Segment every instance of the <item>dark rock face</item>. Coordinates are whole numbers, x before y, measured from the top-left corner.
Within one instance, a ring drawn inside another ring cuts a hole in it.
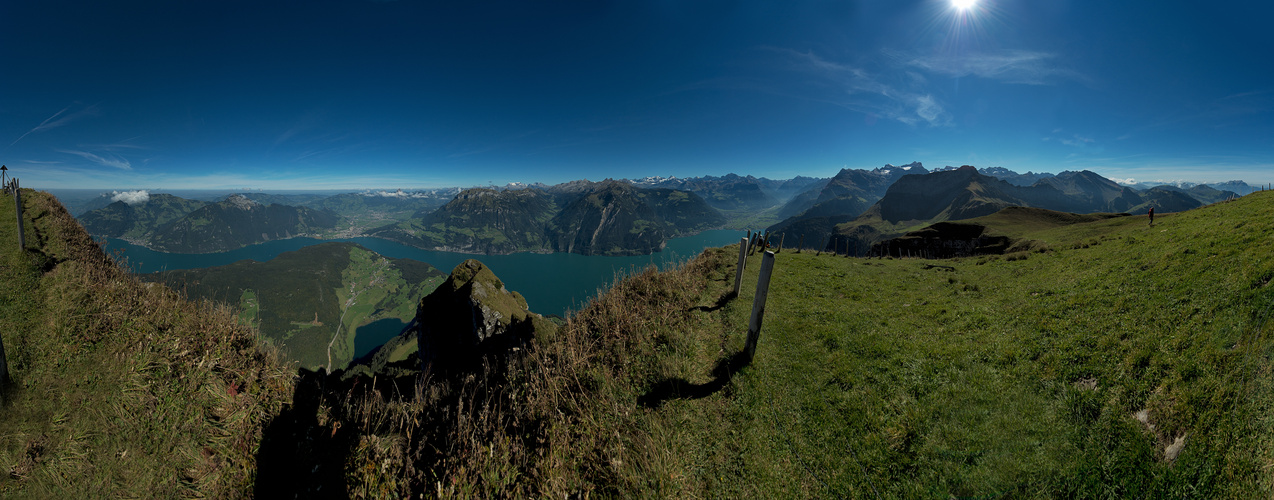
[[[550,222],[548,233],[556,250],[590,255],[615,255],[648,254],[662,249],[668,237],[663,219],[657,216],[653,208],[638,197],[632,187],[612,181],[568,205]]]
[[[508,354],[538,335],[550,334],[557,329],[553,323],[530,311],[524,298],[516,292],[509,292],[490,269],[477,260],[469,259],[458,265],[447,280],[434,291],[420,301],[416,320],[420,326],[418,341],[422,371],[432,368],[451,371],[480,369],[483,356]]]

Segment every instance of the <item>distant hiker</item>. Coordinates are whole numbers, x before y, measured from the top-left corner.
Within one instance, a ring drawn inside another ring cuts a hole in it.
[[[1154,213],[1154,207],[1150,207],[1148,211],[1149,221],[1149,225],[1153,225]]]

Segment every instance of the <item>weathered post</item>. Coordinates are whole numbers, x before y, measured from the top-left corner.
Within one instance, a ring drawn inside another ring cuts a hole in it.
[[[20,190],[17,179],[13,179],[12,182],[16,207],[18,239],[20,250],[24,250],[25,248],[24,225],[23,220],[23,206],[22,204]]]
[[[804,237],[804,233],[802,233],[799,238],[799,240],[797,248],[796,253],[801,253],[801,252],[804,247],[803,248]]]
[[[0,401],[3,401],[3,391],[6,390],[9,380],[9,375],[7,367],[7,360],[3,345],[3,341],[0,337]]]
[[[753,359],[757,343],[762,325],[769,284],[775,261],[775,253],[766,251],[763,256],[751,315],[745,351],[748,359]]]
[[[783,246],[785,239],[785,233],[780,234],[780,241],[777,248],[776,253],[780,253],[783,247]]]
[[[7,365],[7,359],[3,344],[3,339],[0,337],[0,401],[3,401],[3,391],[6,390],[9,382],[9,375]]]
[[[740,244],[740,249],[738,263],[736,267],[736,274],[734,284],[733,293],[734,297],[738,295],[740,290],[741,280],[743,274],[746,261],[748,246],[748,238],[742,238]]]

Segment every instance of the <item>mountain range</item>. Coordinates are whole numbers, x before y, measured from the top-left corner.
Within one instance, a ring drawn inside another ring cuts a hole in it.
[[[213,204],[164,194],[156,194],[134,203],[116,201],[105,207],[82,214],[78,219],[89,233],[98,237],[119,238],[157,250],[175,253],[204,253],[224,251],[266,241],[301,236],[315,236],[335,226],[338,218],[330,212],[277,204],[266,205],[241,195],[234,195]]]
[[[1002,169],[980,170],[972,166],[929,171],[918,163],[901,167],[888,166],[873,171],[843,170],[825,186],[810,208],[768,228],[772,234],[784,233],[786,241],[806,241],[821,249],[863,251],[876,242],[902,234],[933,222],[967,219],[991,214],[1010,206],[1035,207],[1064,212],[1081,213],[1107,212],[1141,214],[1155,206],[1159,212],[1177,212],[1237,196],[1232,192],[1197,186],[1188,190],[1172,187],[1157,187],[1141,191],[1117,183],[1090,171],[1067,171],[1054,175],[1041,176],[1029,185],[1016,184],[1000,176],[1022,182],[1024,177]]]
[[[81,222],[94,236],[118,238],[164,252],[197,253],[224,251],[270,240],[304,235],[319,238],[379,237],[426,249],[481,254],[503,254],[517,252],[571,252],[589,255],[635,255],[659,251],[668,239],[712,228],[765,228],[806,246],[830,245],[832,234],[866,243],[903,233],[918,224],[984,214],[998,207],[1021,205],[1078,213],[1101,212],[1145,213],[1152,205],[1160,212],[1181,210],[1228,199],[1256,189],[1238,180],[1218,185],[1160,185],[1142,189],[1116,182],[1089,171],[1021,174],[1005,168],[943,167],[931,171],[919,162],[870,169],[843,169],[830,179],[804,177],[782,180],[737,175],[569,182],[550,186],[540,183],[464,189],[452,188],[418,191],[371,191],[333,195],[242,193],[212,201],[189,200],[166,194],[115,193],[87,203],[91,207],[111,198],[115,201],[80,215]]]
[[[910,217],[963,217],[1009,202],[1115,207],[1182,194],[1171,189],[1133,190],[1138,199],[1080,171],[1023,187],[967,168],[901,176],[866,213],[883,230],[925,224],[885,249],[895,258],[851,259],[810,252],[752,254],[738,270],[736,247],[711,248],[675,270],[644,270],[617,281],[564,323],[541,317],[479,261],[466,261],[430,292],[411,283],[441,281],[423,264],[387,260],[353,245],[328,242],[267,263],[242,262],[232,266],[252,287],[228,286],[216,275],[188,276],[171,288],[141,281],[109,258],[50,195],[26,189],[20,206],[0,204],[0,232],[11,243],[24,223],[25,244],[0,246],[0,329],[7,352],[0,453],[9,470],[0,480],[5,497],[411,497],[426,496],[565,497],[597,492],[597,496],[847,496],[868,491],[879,497],[1000,497],[1015,491],[1046,498],[1151,497],[1260,498],[1269,488],[1264,460],[1274,433],[1263,421],[1274,401],[1269,306],[1274,299],[1267,241],[1274,236],[1274,198],[1264,192],[1155,219],[1103,212],[1082,214],[1016,206],[971,219],[926,223]],[[364,327],[385,321],[401,325],[414,311],[419,334],[404,333],[342,370],[341,346],[357,348]],[[290,295],[314,294],[314,313],[287,319],[285,335],[263,342],[254,327]],[[333,327],[306,344],[318,347],[301,367],[276,355],[313,329]],[[988,254],[939,261],[904,258],[959,242]],[[184,299],[197,286],[220,291],[202,295],[240,305],[239,310]],[[757,318],[751,346],[742,333],[757,300],[766,304],[764,331]],[[934,199],[910,204],[894,201],[928,186]],[[731,275],[770,289],[731,291]]]

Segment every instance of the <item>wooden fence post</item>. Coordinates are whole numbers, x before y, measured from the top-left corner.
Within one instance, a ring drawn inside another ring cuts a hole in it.
[[[16,207],[18,240],[19,246],[21,250],[25,250],[25,242],[23,216],[23,208],[20,191],[17,179],[13,179],[12,182]]]
[[[802,233],[799,238],[799,242],[797,248],[796,253],[801,253],[801,252],[803,248],[804,237],[804,233]]]
[[[741,239],[738,263],[736,267],[736,274],[734,283],[733,294],[735,297],[739,294],[742,276],[744,271],[749,243],[747,237]]]
[[[780,234],[780,241],[777,248],[776,253],[780,253],[783,247],[783,246],[785,239],[785,233]]]
[[[762,325],[769,284],[775,261],[775,253],[766,251],[763,256],[761,267],[750,320],[747,341],[745,349],[746,355],[749,360],[753,358]]]
[[[9,374],[7,366],[7,358],[4,350],[3,339],[0,337],[0,401],[4,401],[3,393],[7,388],[9,381]]]

